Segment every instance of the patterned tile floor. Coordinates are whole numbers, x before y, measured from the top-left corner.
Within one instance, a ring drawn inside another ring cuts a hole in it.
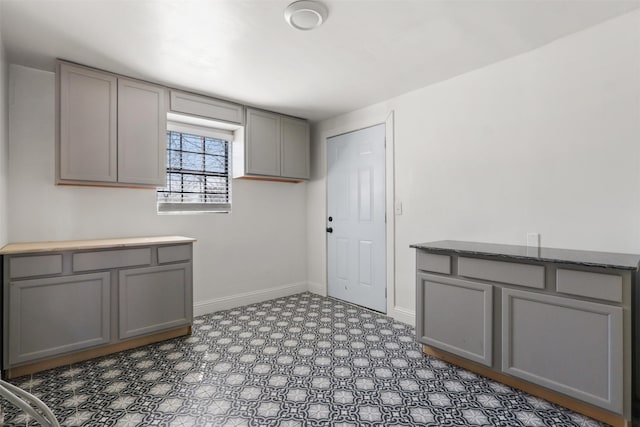
[[[36,395],[49,405],[64,426],[385,426],[397,425],[412,426],[601,426],[597,422],[526,394],[422,354],[411,327],[384,316],[334,300],[305,293],[195,318],[193,335],[17,379],[12,382]],[[3,426],[35,426],[6,402],[1,400]]]

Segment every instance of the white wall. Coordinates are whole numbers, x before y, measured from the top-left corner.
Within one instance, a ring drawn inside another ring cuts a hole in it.
[[[8,242],[8,155],[9,144],[8,133],[9,132],[8,125],[8,65],[6,59],[4,45],[0,34],[0,248]],[[0,14],[1,12],[1,4],[0,6]]]
[[[408,246],[412,243],[449,239],[525,245],[527,232],[541,232],[543,246],[621,252],[640,253],[640,11],[635,11],[529,52],[466,74],[318,124],[313,131],[313,178],[308,187],[309,242],[308,257],[309,282],[319,288],[326,285],[325,197],[325,137],[335,131],[355,130],[363,123],[383,117],[392,110],[395,116],[395,196],[403,205],[404,214],[395,217],[395,289],[391,288],[397,309],[404,312],[413,311],[415,254]]]
[[[54,185],[55,109],[55,74],[11,64],[9,75],[14,100],[10,108],[9,240],[13,242],[178,234],[198,238],[194,251],[194,297],[197,313],[289,293],[306,290],[306,184],[233,180],[232,214],[184,215],[160,216],[156,214],[155,191],[135,189],[59,186]]]

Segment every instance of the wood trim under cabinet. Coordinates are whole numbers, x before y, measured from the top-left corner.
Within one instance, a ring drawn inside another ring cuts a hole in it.
[[[479,364],[467,360],[423,344],[423,352],[428,355],[432,356],[475,373],[494,380],[551,402],[555,403],[571,410],[615,427],[632,427],[631,421],[607,411],[536,385],[492,370]]]
[[[192,331],[191,325],[182,327],[117,343],[71,354],[53,358],[8,369],[3,372],[4,377],[9,379],[79,362],[138,347],[182,336],[187,335],[191,335]]]
[[[306,181],[304,180],[291,179],[283,178],[277,178],[262,176],[241,176],[233,179],[237,179],[248,180],[271,181],[279,182],[294,183],[301,183]]]

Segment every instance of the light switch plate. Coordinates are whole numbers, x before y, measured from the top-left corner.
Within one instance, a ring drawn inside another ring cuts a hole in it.
[[[540,234],[538,233],[527,233],[527,245],[528,247],[539,248],[540,246]]]

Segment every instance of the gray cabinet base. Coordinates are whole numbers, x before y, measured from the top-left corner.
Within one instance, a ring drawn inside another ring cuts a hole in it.
[[[9,379],[75,363],[142,346],[190,334],[192,329],[191,325],[187,325],[179,328],[169,330],[108,345],[56,357],[37,362],[14,367],[3,371],[3,377]]]
[[[631,427],[631,422],[620,416],[610,412],[545,388],[496,371],[482,365],[429,346],[423,344],[423,351],[424,353],[483,376],[489,378],[543,399],[560,405],[574,411],[615,427]]]

